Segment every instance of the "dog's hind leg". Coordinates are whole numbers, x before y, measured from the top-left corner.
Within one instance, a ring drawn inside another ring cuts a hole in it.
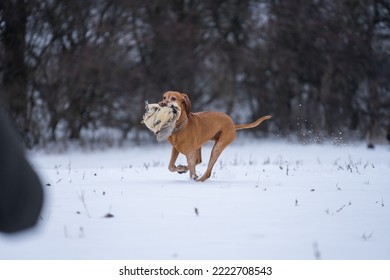
[[[201,148],[199,148],[196,152],[196,160],[195,165],[197,165],[201,163],[202,161]]]
[[[202,182],[209,178],[211,175],[212,170],[214,165],[222,152],[226,147],[234,141],[236,137],[236,133],[230,133],[226,135],[223,134],[225,133],[221,133],[221,134],[214,144],[211,154],[207,169],[206,171],[201,178],[196,181],[198,181]]]

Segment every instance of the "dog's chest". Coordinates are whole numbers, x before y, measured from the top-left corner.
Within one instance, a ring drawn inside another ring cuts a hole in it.
[[[178,151],[183,154],[187,154],[196,149],[198,147],[194,147],[194,143],[197,142],[191,137],[187,137],[188,135],[184,133],[184,134],[179,132],[172,135],[167,139],[170,144]]]

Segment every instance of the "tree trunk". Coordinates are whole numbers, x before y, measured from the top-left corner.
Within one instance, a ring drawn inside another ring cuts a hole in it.
[[[2,96],[6,105],[5,109],[8,111],[18,130],[23,135],[26,141],[28,132],[27,113],[27,70],[25,62],[25,53],[26,45],[25,41],[27,16],[26,9],[26,5],[24,0],[11,0],[3,1],[0,5],[0,11],[2,11],[4,26],[4,30],[2,36],[2,41],[4,50],[3,69],[3,82]]]

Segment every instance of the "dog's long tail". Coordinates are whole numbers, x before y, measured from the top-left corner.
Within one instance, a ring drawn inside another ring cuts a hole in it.
[[[266,120],[271,118],[271,115],[267,115],[260,118],[254,122],[247,124],[243,124],[235,125],[235,130],[239,130],[244,129],[253,128],[257,126],[265,120]]]

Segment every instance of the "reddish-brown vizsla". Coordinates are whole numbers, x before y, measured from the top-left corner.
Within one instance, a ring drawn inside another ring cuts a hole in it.
[[[227,114],[220,112],[203,112],[191,113],[191,103],[187,94],[180,93],[175,91],[169,91],[163,94],[163,100],[159,102],[160,106],[165,106],[170,102],[176,101],[181,107],[181,117],[176,121],[176,126],[172,134],[167,139],[172,146],[172,151],[168,169],[172,172],[184,173],[190,170],[190,177],[195,180],[203,182],[211,176],[212,169],[222,151],[231,143],[236,139],[236,130],[251,128],[255,127],[272,116],[268,115],[264,116],[254,122],[249,124],[236,125]],[[207,169],[203,176],[199,180],[195,170],[195,166],[201,163],[201,146],[209,140],[215,141],[211,154]],[[175,165],[179,153],[185,154],[188,166],[179,165]]]

